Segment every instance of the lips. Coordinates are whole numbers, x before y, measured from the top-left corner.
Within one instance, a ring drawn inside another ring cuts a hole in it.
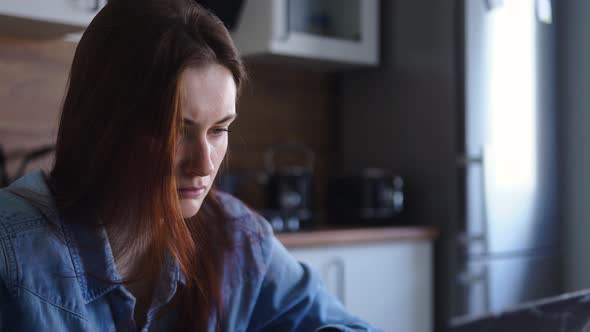
[[[178,191],[180,195],[181,196],[187,198],[195,198],[200,197],[204,195],[206,191],[207,186],[199,186],[195,187],[187,187],[179,188]]]

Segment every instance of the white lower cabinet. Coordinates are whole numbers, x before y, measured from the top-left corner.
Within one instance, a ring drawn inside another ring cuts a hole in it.
[[[326,287],[340,299],[351,313],[388,332],[432,332],[432,246],[430,241],[396,241],[363,245],[347,245],[301,248],[290,248],[289,251],[300,261],[307,264],[321,273]]]

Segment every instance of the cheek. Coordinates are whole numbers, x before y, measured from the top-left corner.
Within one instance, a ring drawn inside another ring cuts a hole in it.
[[[174,157],[173,164],[175,169],[178,169],[180,166],[181,162],[185,159],[186,151],[184,144],[178,144],[175,152]]]
[[[223,143],[213,149],[211,158],[215,166],[216,171],[216,173],[219,168],[225,157],[227,150],[227,139],[225,139]]]

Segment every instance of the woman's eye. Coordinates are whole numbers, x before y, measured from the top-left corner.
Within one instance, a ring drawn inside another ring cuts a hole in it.
[[[216,128],[212,130],[212,134],[216,136],[220,136],[222,135],[230,132],[229,128]]]
[[[185,128],[181,133],[182,140],[186,142],[193,142],[197,140],[199,135],[198,131]],[[226,134],[230,132],[229,128],[225,127],[221,127],[223,128],[213,128],[209,130],[209,134],[213,137],[221,137]]]

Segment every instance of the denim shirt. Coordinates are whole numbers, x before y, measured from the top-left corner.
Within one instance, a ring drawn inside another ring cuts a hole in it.
[[[8,190],[0,189],[0,331],[135,331],[134,311],[135,297],[121,284],[115,284],[104,281],[120,279],[104,227],[92,227],[64,221],[55,208],[43,171],[36,171],[14,182]],[[227,306],[226,321],[222,324],[227,331],[377,331],[368,324],[346,312],[345,308],[324,288],[316,272],[297,262],[276,239],[266,221],[243,205],[240,201],[226,194],[219,194],[219,198],[232,220],[242,225],[236,232],[253,231],[260,235],[260,240],[237,252],[237,261],[247,262],[246,254],[261,263],[259,267],[238,269],[232,276],[225,275],[222,280],[223,297]],[[155,318],[157,309],[170,302],[185,280],[177,261],[167,254],[161,273],[143,331],[169,331],[175,318],[174,310],[165,311],[159,318]],[[37,192],[48,200],[42,204],[32,204],[14,193],[23,190]],[[209,323],[210,331],[215,331],[216,321],[212,318]],[[236,239],[242,238],[244,234],[235,234]]]

